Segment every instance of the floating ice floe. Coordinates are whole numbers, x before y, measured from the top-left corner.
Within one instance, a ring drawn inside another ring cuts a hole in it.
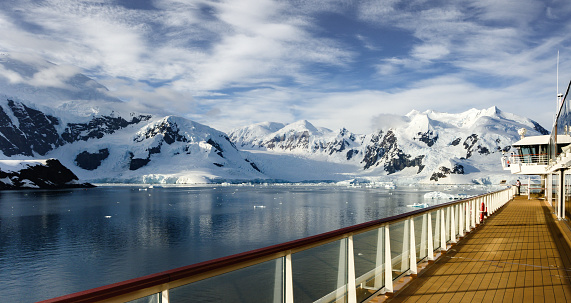
[[[425,208],[429,206],[427,203],[416,203],[407,205],[409,207],[421,208]]]
[[[424,195],[424,199],[446,200],[454,200],[463,199],[468,197],[468,195],[464,194],[449,194],[441,192],[435,192],[437,191],[433,192],[429,192]]]

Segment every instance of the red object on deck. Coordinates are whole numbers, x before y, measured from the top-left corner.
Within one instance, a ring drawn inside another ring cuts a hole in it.
[[[487,216],[487,207],[486,207],[484,202],[482,202],[481,205],[480,217],[480,221],[483,221],[484,220],[484,216]]]

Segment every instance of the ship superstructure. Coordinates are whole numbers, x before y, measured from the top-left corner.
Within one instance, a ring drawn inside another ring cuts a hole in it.
[[[551,206],[558,219],[569,222],[571,218],[571,105],[569,99],[570,81],[565,95],[559,94],[557,98],[558,108],[551,134],[547,135],[525,137],[525,130],[520,131],[521,139],[513,144],[509,155],[504,154],[502,158],[502,165],[505,170],[509,170],[512,174],[525,175],[536,175],[541,177],[541,193]]]

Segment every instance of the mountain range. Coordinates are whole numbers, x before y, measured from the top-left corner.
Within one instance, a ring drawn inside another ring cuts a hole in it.
[[[35,64],[18,60],[9,56],[0,56],[0,68],[14,79],[0,77],[0,94],[5,95],[0,101],[0,160],[31,160],[56,158],[82,180],[92,182],[159,183],[267,182],[393,181],[399,183],[495,183],[511,177],[501,170],[500,159],[502,152],[509,152],[512,143],[519,139],[518,129],[526,127],[528,135],[548,134],[546,130],[533,120],[502,111],[496,107],[484,109],[472,109],[458,114],[412,111],[403,117],[392,117],[382,124],[387,126],[368,134],[356,134],[345,128],[334,130],[315,126],[305,120],[292,123],[264,122],[237,128],[225,133],[182,117],[133,112],[127,109],[124,102],[108,96],[105,87],[84,75],[78,74],[60,80],[63,84],[56,87],[44,86],[36,90],[34,80],[41,71],[58,67],[47,63]]]

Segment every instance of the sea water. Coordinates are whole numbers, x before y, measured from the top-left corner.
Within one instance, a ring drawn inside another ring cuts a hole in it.
[[[340,186],[280,185],[230,186],[215,185],[198,187],[103,186],[91,189],[83,189],[48,191],[40,190],[0,191],[0,295],[3,302],[34,302],[196,263],[309,236],[410,211],[409,204],[427,202],[431,205],[448,201],[424,200],[424,193],[436,190],[473,195],[491,191],[490,187],[476,186],[439,187],[353,188]]]

